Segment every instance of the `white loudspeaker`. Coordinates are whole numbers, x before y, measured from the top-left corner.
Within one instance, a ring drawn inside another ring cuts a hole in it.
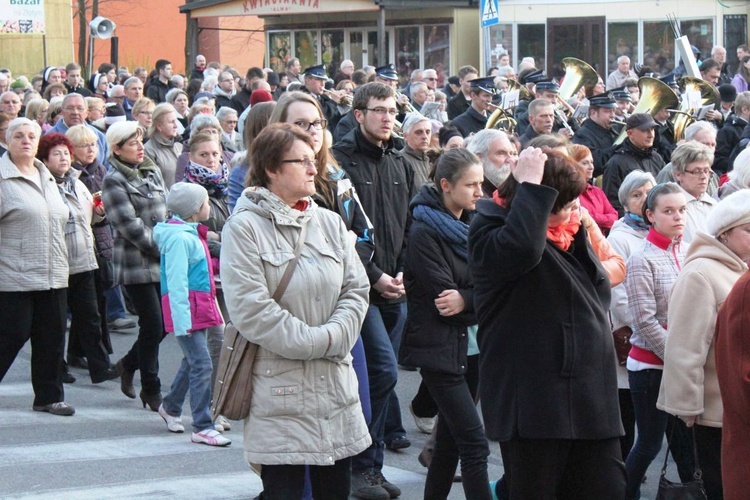
[[[114,22],[108,19],[101,16],[98,16],[89,23],[90,28],[92,37],[103,39],[108,39],[112,37],[114,33],[116,26]]]

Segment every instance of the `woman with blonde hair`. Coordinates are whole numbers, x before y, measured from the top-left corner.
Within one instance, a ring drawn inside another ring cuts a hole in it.
[[[177,118],[180,125],[178,129],[181,136],[183,134],[188,125],[189,99],[186,92],[181,89],[175,88],[166,93],[166,102],[173,105],[177,113]]]
[[[150,137],[148,133],[153,121],[153,112],[156,106],[154,102],[147,97],[140,97],[133,105],[131,112],[133,119],[138,122],[139,126],[142,128],[144,137],[144,143]]]
[[[145,146],[145,154],[154,161],[161,171],[165,186],[168,190],[177,180],[175,176],[177,165],[177,161],[183,151],[183,145],[179,140],[179,124],[176,110],[170,103],[161,103],[154,108],[148,133],[150,139]]]
[[[45,116],[50,105],[49,101],[39,98],[41,99],[32,99],[26,106],[25,113],[25,117],[31,120],[37,122],[41,126],[44,122]]]
[[[121,391],[134,400],[136,396],[133,381],[135,370],[140,371],[142,389],[139,395],[143,404],[156,413],[162,401],[158,359],[159,345],[164,334],[161,306],[160,279],[160,253],[153,239],[153,226],[166,219],[166,188],[159,168],[145,155],[143,143],[143,129],[135,121],[116,122],[107,130],[107,142],[111,152],[110,169],[103,181],[102,195],[107,215],[115,232],[114,267],[116,281],[125,286],[139,318],[139,331],[138,338],[129,352],[117,364],[121,377]]]

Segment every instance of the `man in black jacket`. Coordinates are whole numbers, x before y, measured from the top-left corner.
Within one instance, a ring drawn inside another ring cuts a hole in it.
[[[621,183],[628,174],[635,170],[640,170],[657,176],[664,166],[664,161],[654,148],[655,129],[659,126],[648,113],[637,113],[630,116],[626,123],[627,139],[615,150],[614,154],[604,167],[603,189],[612,205],[621,216],[625,213],[619,201],[618,193]]]
[[[579,130],[577,130],[572,140],[573,143],[587,146],[591,151],[594,163],[594,177],[602,174],[605,166],[613,154],[615,149],[614,143],[617,137],[612,127],[611,121],[615,116],[617,104],[612,92],[607,92],[589,98],[590,107],[588,113],[589,119],[583,122]]]
[[[72,62],[66,65],[66,79],[64,83],[68,93],[77,93],[87,97],[91,96],[92,92],[83,86],[83,80],[81,76],[81,69],[79,65],[74,62]]]
[[[232,104],[232,98],[236,93],[234,78],[231,72],[225,71],[220,73],[217,84],[213,90],[213,94],[215,97],[215,107],[217,111],[222,107],[229,107],[233,109]]]
[[[300,90],[309,94],[318,101],[324,115],[328,122],[328,130],[333,132],[342,116],[337,104],[323,92],[325,89],[325,84],[328,78],[323,64],[307,68],[304,72],[304,85]]]
[[[528,109],[530,125],[525,132],[519,139],[524,149],[527,146],[528,142],[539,136],[551,133],[555,122],[554,105],[547,100],[538,98],[531,102]]]
[[[495,91],[493,83],[494,77],[487,77],[485,78],[477,78],[471,81],[470,87],[471,105],[465,112],[454,119],[451,123],[462,135],[465,138],[484,129],[489,115],[488,110],[492,101]]]
[[[172,65],[170,61],[161,59],[156,62],[155,68],[158,74],[151,81],[147,89],[147,96],[157,104],[164,102],[166,102],[166,95],[169,90],[174,87],[170,80],[173,75]]]
[[[244,87],[232,97],[232,105],[239,115],[243,113],[250,103],[250,98],[253,91],[254,90],[253,85],[257,80],[265,80],[265,75],[262,69],[257,67],[250,67],[246,74],[245,83]]]
[[[397,356],[406,316],[403,277],[403,255],[410,222],[408,204],[416,194],[413,171],[394,147],[391,135],[398,110],[393,89],[381,83],[373,82],[357,88],[353,101],[353,112],[359,125],[332,148],[336,159],[350,177],[358,193],[362,205],[374,228],[375,251],[372,259],[364,263],[371,285],[370,306],[362,328],[361,337],[364,344],[369,376],[372,416],[370,424],[370,432],[373,443],[369,449],[354,458],[352,464],[352,495],[357,498],[385,500],[399,496],[401,491],[385,479],[382,474],[385,445],[392,449],[404,448],[410,444],[405,435],[394,437],[386,444],[386,420],[393,427],[400,427],[400,412],[394,390],[397,380]]]
[[[459,67],[458,75],[460,87],[460,91],[453,97],[449,100],[447,107],[447,113],[449,120],[453,120],[465,112],[470,106],[471,100],[470,91],[471,81],[479,77],[477,69],[469,65]]]
[[[750,121],[750,93],[744,92],[738,95],[734,104],[734,115],[726,121],[724,125],[717,133],[716,143],[715,158],[713,168],[718,175],[722,175],[732,169],[734,163],[729,161],[731,153],[740,141],[743,131]]]

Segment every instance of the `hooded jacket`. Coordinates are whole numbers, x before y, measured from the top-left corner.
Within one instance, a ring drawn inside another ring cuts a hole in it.
[[[223,320],[217,306],[213,272],[206,239],[207,228],[197,223],[186,223],[175,214],[171,220],[158,223],[153,232],[153,238],[160,251],[160,268],[161,298],[165,330],[179,336],[183,336],[195,331],[222,324]]]
[[[416,194],[413,171],[394,147],[393,141],[389,141],[381,148],[367,140],[362,133],[359,126],[348,133],[343,140],[334,146],[333,151],[335,158],[349,176],[355,188],[365,212],[374,227],[374,239],[375,250],[372,259],[363,261],[371,284],[375,284],[384,272],[393,277],[403,270],[403,257],[411,219],[408,207],[410,201]],[[374,289],[371,293],[371,302],[379,304],[401,302],[406,299],[385,299]]]
[[[718,312],[735,283],[748,269],[747,264],[714,237],[699,230],[689,248],[685,263],[672,289],[668,312],[668,334],[665,351],[663,376],[657,404],[658,408],[671,414],[681,416],[697,416],[697,424],[712,427],[722,427],[723,405],[716,371],[715,346],[714,337]]]
[[[231,93],[227,93],[217,84],[214,88],[212,92],[215,98],[215,108],[217,111],[222,107],[228,107],[234,109],[232,102],[232,98],[236,95],[237,91],[233,88]]]
[[[468,340],[466,327],[477,324],[473,303],[473,286],[467,260],[453,251],[447,241],[433,228],[423,221],[414,220],[410,232],[405,261],[404,281],[408,303],[408,315],[399,353],[399,362],[404,365],[454,374],[466,373]],[[453,316],[441,316],[434,302],[443,291],[449,289],[458,290],[464,300],[465,310]],[[431,183],[422,187],[410,205],[410,210],[422,205],[454,216],[445,208],[440,195]],[[469,215],[465,210],[461,219],[468,224]]]
[[[248,188],[241,196],[222,233],[221,269],[223,290],[229,315],[242,335],[259,346],[253,369],[253,388],[250,412],[244,427],[245,457],[249,463],[330,465],[343,458],[354,456],[370,446],[371,441],[359,401],[356,376],[352,366],[350,352],[357,339],[368,307],[367,296],[369,289],[365,273],[339,215],[319,207],[309,199],[307,208],[301,211],[289,207],[263,188]],[[272,297],[293,255],[303,224],[307,224],[307,234],[296,269],[284,294],[277,303]]]
[[[639,170],[653,174],[655,178],[664,166],[664,160],[653,147],[643,150],[634,146],[628,138],[618,147],[604,168],[603,183],[602,187],[612,205],[618,212],[620,216],[624,215],[624,211],[619,201],[618,192],[624,178],[632,171]]]

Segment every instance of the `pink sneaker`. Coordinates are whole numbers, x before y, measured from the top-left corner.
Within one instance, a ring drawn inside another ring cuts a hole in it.
[[[207,429],[196,433],[192,433],[191,442],[197,443],[201,443],[206,444],[212,446],[226,446],[231,444],[231,440],[227,439],[214,429]]]

